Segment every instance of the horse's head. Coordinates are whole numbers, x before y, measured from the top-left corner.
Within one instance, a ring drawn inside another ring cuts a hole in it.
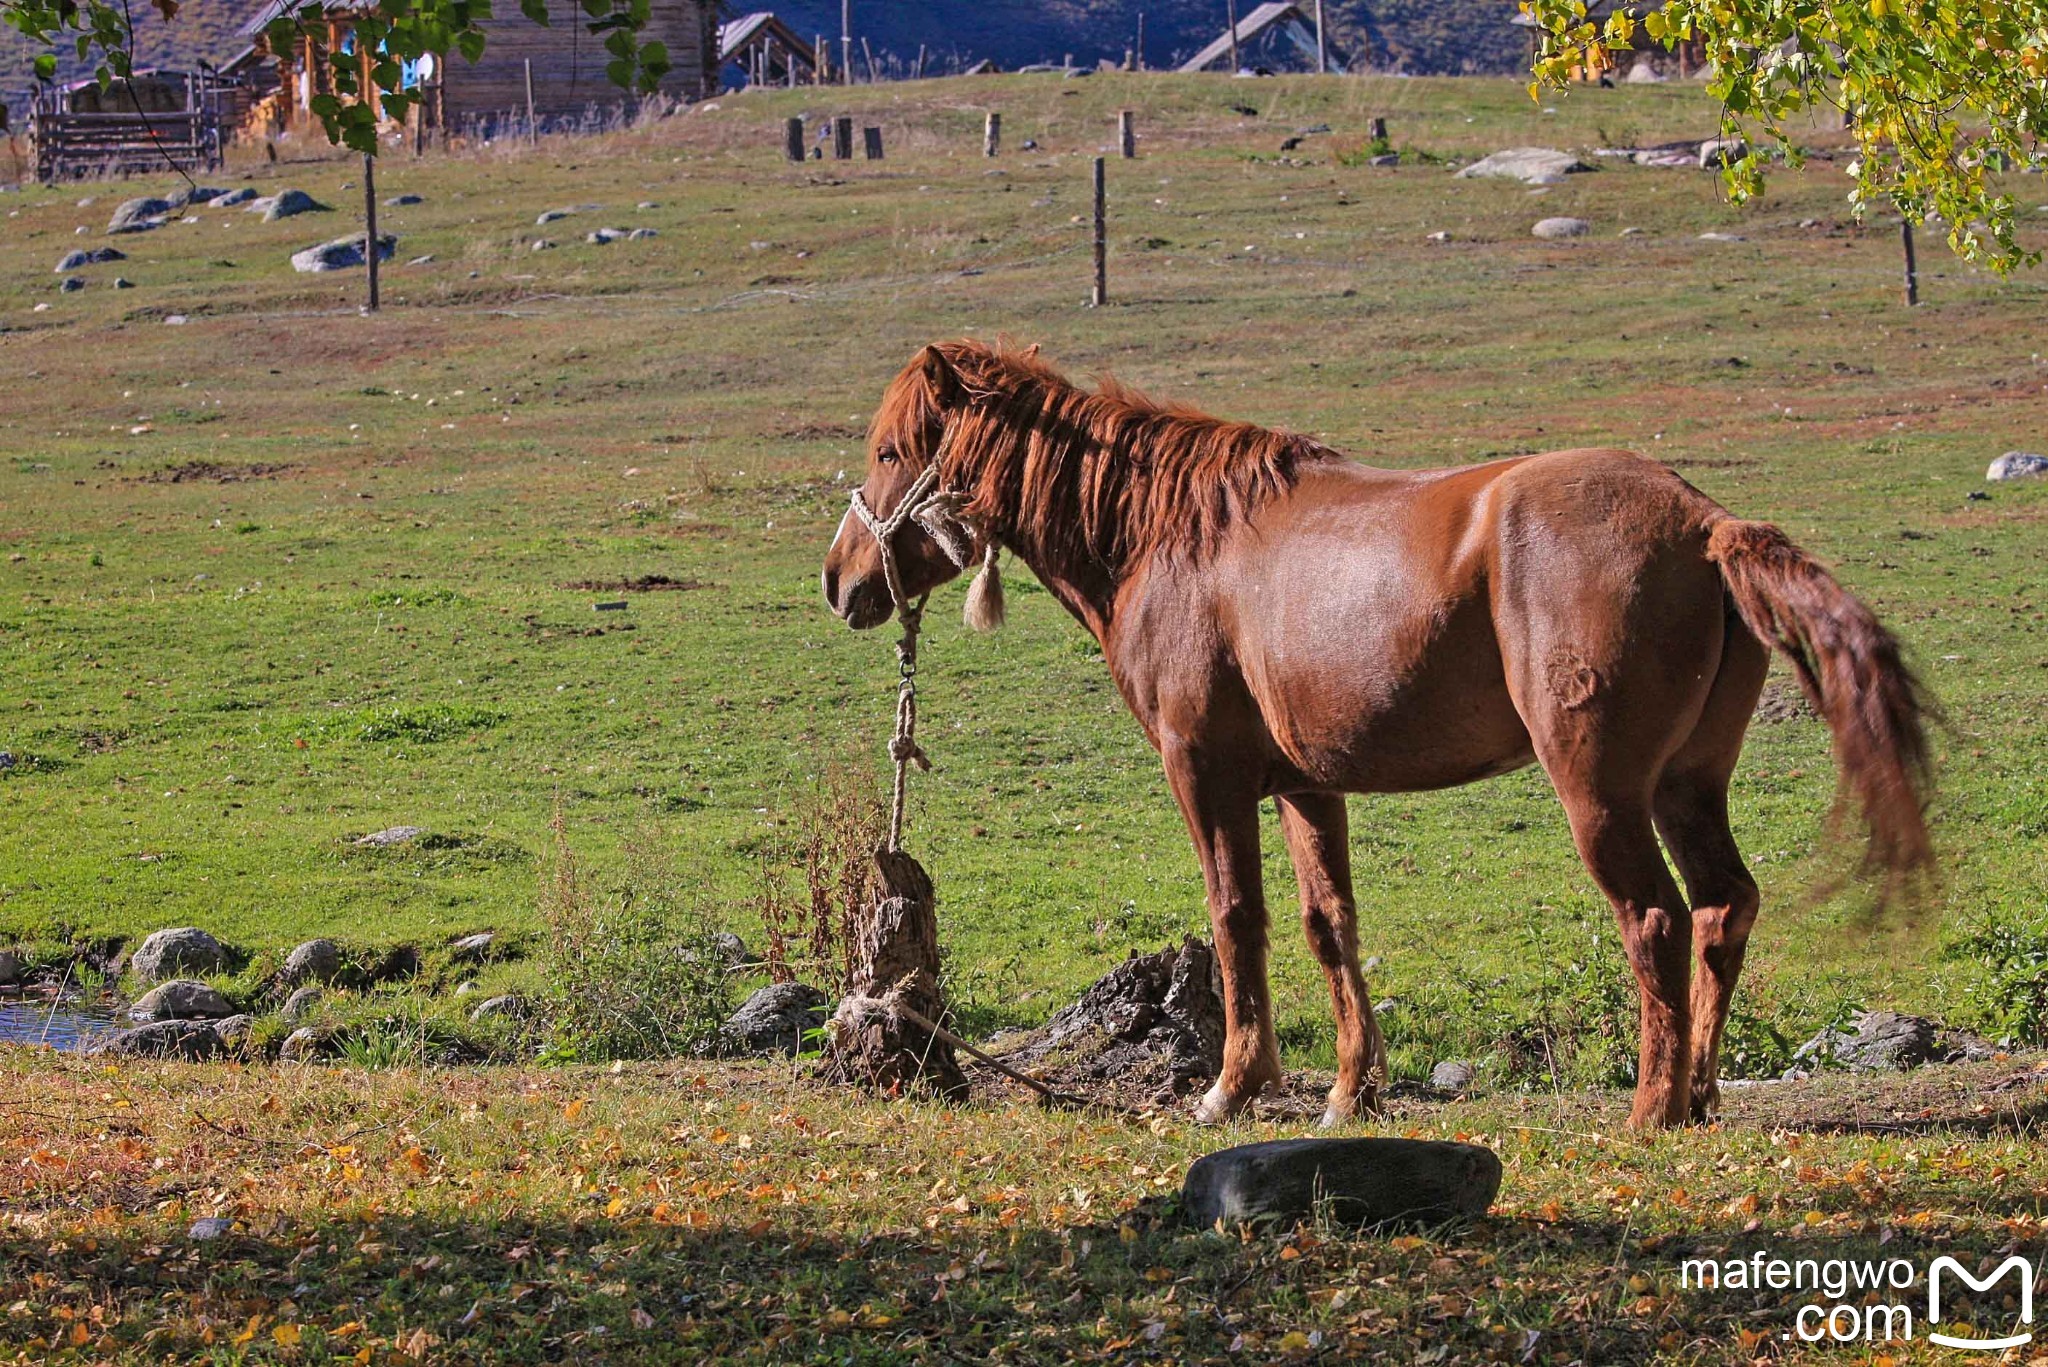
[[[964,401],[961,382],[950,361],[934,346],[928,346],[899,373],[887,390],[869,430],[865,478],[859,496],[876,520],[887,523],[938,457],[949,414]],[[876,536],[855,509],[849,508],[828,551],[821,577],[824,596],[829,607],[857,631],[886,622],[894,609]],[[959,575],[973,546],[944,545],[925,522],[905,517],[889,538],[904,596],[912,600]]]

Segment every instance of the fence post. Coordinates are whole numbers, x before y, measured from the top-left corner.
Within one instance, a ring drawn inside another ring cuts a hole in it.
[[[920,80],[924,78],[926,65],[927,51],[926,44],[920,43],[912,80]]]
[[[1324,11],[1323,0],[1315,0],[1314,18],[1316,34],[1316,69],[1318,74],[1327,74],[1327,47],[1325,34]]]
[[[814,42],[814,85],[828,84],[830,76],[830,50],[827,38],[823,35],[817,35]]]
[[[835,159],[846,160],[852,158],[852,142],[853,122],[850,116],[838,116],[833,119],[833,154]]]
[[[377,221],[377,204],[374,172],[375,156],[367,153],[363,155],[366,214],[365,251],[368,274],[368,299],[366,312],[374,313],[380,309],[380,284]]]
[[[1135,157],[1135,136],[1133,111],[1129,109],[1119,111],[1118,122],[1118,131],[1120,154],[1123,159],[1131,159]]]
[[[868,74],[869,84],[880,84],[880,79],[878,70],[868,38],[864,34],[860,40]]]
[[[1904,274],[1905,304],[1910,307],[1918,305],[1917,266],[1914,229],[1910,218],[1901,218],[1901,234],[1904,257]]]
[[[806,159],[805,134],[804,119],[800,116],[790,116],[785,121],[784,138],[786,155],[789,161],[801,163]]]
[[[538,137],[533,80],[532,60],[529,58],[524,60],[524,86],[529,142],[537,143]]]
[[[877,161],[884,159],[883,137],[881,128],[877,126],[863,126],[864,155],[866,160]]]
[[[1102,307],[1106,302],[1106,183],[1105,159],[1097,156],[1093,161],[1093,267],[1094,277],[1091,299],[1092,307]]]
[[[1228,31],[1230,43],[1229,50],[1231,69],[1230,75],[1234,76],[1242,69],[1237,26],[1237,12],[1235,0],[1226,0]]]
[[[985,122],[983,151],[985,157],[994,157],[998,155],[1001,129],[1001,116],[999,112],[991,111],[986,116]]]

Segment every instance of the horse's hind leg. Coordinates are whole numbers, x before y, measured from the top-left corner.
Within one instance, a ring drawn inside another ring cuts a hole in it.
[[[1344,798],[1337,794],[1301,794],[1276,799],[1299,886],[1304,928],[1310,947],[1328,979],[1337,1031],[1338,1076],[1321,1123],[1330,1127],[1376,1109],[1378,1089],[1385,1081],[1385,1051],[1359,964],[1356,917],[1348,855],[1348,827]]]
[[[1731,630],[1709,701],[1693,734],[1666,766],[1655,795],[1655,820],[1687,886],[1698,965],[1691,992],[1691,1119],[1702,1122],[1719,1108],[1718,1055],[1732,998],[1759,903],[1758,890],[1735,843],[1728,817],[1728,784],[1742,744],[1744,730],[1767,671],[1768,655],[1746,632]]]

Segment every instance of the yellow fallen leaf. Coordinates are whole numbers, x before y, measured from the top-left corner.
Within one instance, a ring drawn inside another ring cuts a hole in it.
[[[573,1121],[579,1117],[585,1108],[587,1099],[579,1097],[571,1100],[563,1107],[562,1114],[567,1119]]]
[[[272,1337],[280,1347],[296,1347],[301,1341],[301,1329],[297,1323],[286,1322],[273,1326]]]

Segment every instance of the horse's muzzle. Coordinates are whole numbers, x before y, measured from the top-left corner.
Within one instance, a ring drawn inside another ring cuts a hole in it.
[[[885,591],[870,578],[843,584],[836,571],[828,568],[822,574],[822,587],[825,600],[833,612],[855,630],[867,630],[880,625],[888,619],[893,609]]]

